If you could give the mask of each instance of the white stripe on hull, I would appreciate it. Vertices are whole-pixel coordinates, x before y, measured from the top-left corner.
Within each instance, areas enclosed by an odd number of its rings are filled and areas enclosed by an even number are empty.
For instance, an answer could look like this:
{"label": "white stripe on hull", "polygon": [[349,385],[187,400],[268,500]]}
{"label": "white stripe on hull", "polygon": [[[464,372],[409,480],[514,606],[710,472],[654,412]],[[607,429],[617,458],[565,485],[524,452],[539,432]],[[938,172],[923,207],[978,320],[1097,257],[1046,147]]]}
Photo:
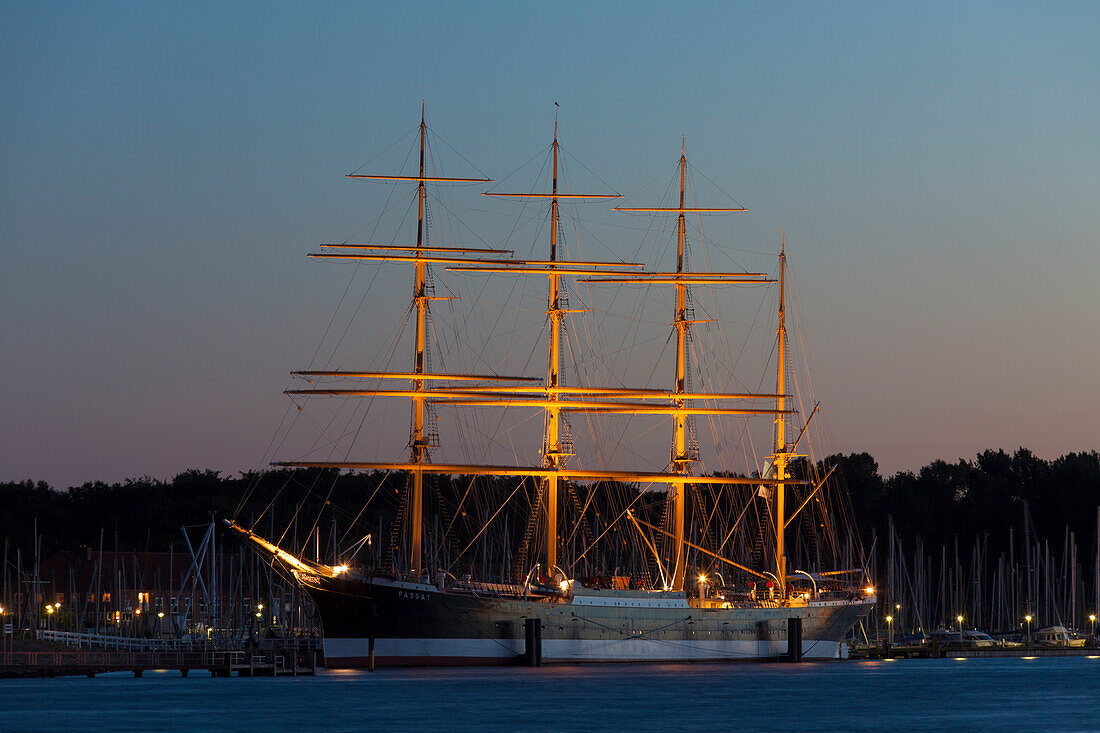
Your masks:
{"label": "white stripe on hull", "polygon": [[[679,661],[747,660],[779,657],[787,653],[786,641],[710,640],[654,640],[634,638],[614,641],[600,640],[567,640],[545,639],[541,642],[544,662]],[[419,664],[427,664],[433,659],[454,663],[459,660],[505,663],[524,653],[524,640],[418,638],[414,639],[378,639],[375,643],[375,659],[399,664],[402,659],[415,660]],[[364,666],[368,655],[368,640],[364,638],[332,638],[323,640],[327,666],[332,668]],[[803,640],[803,657],[807,659],[828,659],[847,658],[847,645],[843,642],[819,640]]]}

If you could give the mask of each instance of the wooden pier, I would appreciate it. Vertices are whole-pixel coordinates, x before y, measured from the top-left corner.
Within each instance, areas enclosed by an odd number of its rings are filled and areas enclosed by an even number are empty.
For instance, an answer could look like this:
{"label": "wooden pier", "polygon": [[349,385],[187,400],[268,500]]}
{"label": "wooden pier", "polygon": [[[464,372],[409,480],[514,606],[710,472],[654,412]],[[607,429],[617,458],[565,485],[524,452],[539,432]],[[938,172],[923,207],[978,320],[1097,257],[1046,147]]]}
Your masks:
{"label": "wooden pier", "polygon": [[193,670],[205,670],[216,677],[263,677],[315,675],[318,664],[317,654],[314,650],[278,649],[249,651],[56,651],[0,652],[0,678],[23,677],[93,676],[110,672],[131,672],[137,678],[147,671],[178,670],[185,677]]}

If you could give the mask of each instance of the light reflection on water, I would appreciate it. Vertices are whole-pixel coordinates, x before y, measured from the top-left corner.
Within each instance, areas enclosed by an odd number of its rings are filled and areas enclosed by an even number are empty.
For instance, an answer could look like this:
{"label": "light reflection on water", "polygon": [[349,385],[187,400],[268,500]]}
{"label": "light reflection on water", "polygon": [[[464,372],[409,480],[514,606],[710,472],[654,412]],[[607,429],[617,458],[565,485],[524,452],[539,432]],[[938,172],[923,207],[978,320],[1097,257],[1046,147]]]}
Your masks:
{"label": "light reflection on water", "polygon": [[1100,727],[1100,660],[1076,658],[871,661],[788,664],[604,665],[561,667],[421,670],[333,671],[310,677],[267,679],[216,679],[194,672],[183,680],[178,672],[102,675],[94,679],[0,680],[0,731],[164,730],[169,731],[292,731],[507,730],[587,731],[604,730],[724,730],[738,728],[777,730],[915,730],[919,729],[1094,730]]}

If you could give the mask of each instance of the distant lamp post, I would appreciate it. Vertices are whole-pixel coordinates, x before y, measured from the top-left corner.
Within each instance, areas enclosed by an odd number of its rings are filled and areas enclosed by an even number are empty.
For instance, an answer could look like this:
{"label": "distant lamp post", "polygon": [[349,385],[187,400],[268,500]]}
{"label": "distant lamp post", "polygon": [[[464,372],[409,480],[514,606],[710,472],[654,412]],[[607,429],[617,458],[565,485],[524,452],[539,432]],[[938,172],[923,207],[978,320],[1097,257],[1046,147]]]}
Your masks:
{"label": "distant lamp post", "polygon": [[963,624],[964,616],[960,614],[961,615],[957,615],[956,619],[958,623],[959,636],[960,642],[963,638]]}
{"label": "distant lamp post", "polygon": [[1030,648],[1031,644],[1031,633],[1030,628],[1032,620],[1032,615],[1029,614],[1025,616],[1025,620],[1027,624],[1027,647]]}
{"label": "distant lamp post", "polygon": [[892,647],[893,639],[892,624],[893,618],[892,614],[885,617],[888,627],[888,642]]}
{"label": "distant lamp post", "polygon": [[[1096,642],[1096,614],[1091,614],[1088,617],[1091,625],[1091,629],[1093,640],[1094,646]],[[0,614],[4,611],[0,608]]]}

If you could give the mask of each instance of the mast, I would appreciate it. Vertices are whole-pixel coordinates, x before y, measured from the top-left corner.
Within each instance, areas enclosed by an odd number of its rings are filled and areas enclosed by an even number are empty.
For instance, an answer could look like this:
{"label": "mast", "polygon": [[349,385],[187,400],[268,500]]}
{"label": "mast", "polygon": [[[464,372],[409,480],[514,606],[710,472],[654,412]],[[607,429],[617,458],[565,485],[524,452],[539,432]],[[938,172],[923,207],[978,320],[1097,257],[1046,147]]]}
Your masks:
{"label": "mast", "polygon": [[[672,529],[674,548],[672,590],[682,590],[686,571],[684,560],[684,528],[686,483],[677,482],[670,485],[672,508]],[[687,355],[686,346],[689,323],[685,316],[687,284],[679,277],[676,283],[676,297],[675,324],[677,342],[675,384],[674,393],[681,396],[686,390]],[[676,414],[671,462],[672,473],[679,475],[687,474],[694,459],[687,452],[687,414],[680,412]],[[685,144],[683,138],[680,162],[680,172],[677,259],[677,275],[683,274],[685,234],[685,177],[686,161]],[[678,408],[684,407],[684,399],[678,396],[674,401]]]}
{"label": "mast", "polygon": [[785,534],[785,481],[787,477],[788,456],[786,442],[785,399],[786,330],[785,325],[785,231],[781,236],[778,325],[777,329],[776,424],[774,461],[777,482],[776,487],[776,577],[780,586],[778,592],[781,598],[786,596],[786,560],[784,544]]}
{"label": "mast", "polygon": [[[348,178],[384,181],[417,182],[417,229],[415,246],[364,244],[325,244],[322,249],[369,250],[368,254],[320,252],[308,256],[337,260],[354,260],[384,262],[411,262],[413,266],[413,303],[416,313],[412,371],[395,373],[379,372],[312,371],[294,372],[295,376],[306,378],[317,376],[352,378],[398,378],[412,381],[412,389],[394,393],[411,398],[412,407],[408,465],[404,468],[412,475],[406,498],[409,514],[405,537],[409,546],[408,574],[418,580],[425,571],[423,559],[423,479],[428,459],[429,439],[425,429],[427,407],[432,394],[426,383],[437,375],[429,374],[427,366],[427,324],[429,316],[429,301],[439,298],[429,295],[427,284],[427,267],[430,262],[470,262],[470,254],[511,254],[505,250],[481,248],[427,246],[426,241],[427,183],[454,183],[463,184],[492,182],[487,178],[459,178],[425,175],[427,133],[425,105],[422,101],[419,127],[419,151],[418,176],[351,173]],[[477,375],[438,375],[447,379],[474,379]],[[324,390],[287,390],[288,394],[324,393]],[[294,462],[279,461],[272,465],[285,466]],[[342,462],[332,462],[332,467],[345,467]]]}
{"label": "mast", "polygon": [[[423,463],[427,453],[424,435],[424,425],[426,396],[424,392],[425,380],[416,377],[413,381],[414,391],[419,394],[413,398],[412,433],[410,444],[410,463],[419,465],[412,471],[413,484],[410,496],[410,525],[409,529],[410,557],[409,570],[414,579],[419,579],[422,575],[423,471],[418,467]],[[425,291],[426,263],[421,259],[423,243],[426,190],[424,179],[425,142],[426,130],[423,101],[419,131],[419,177],[417,189],[418,205],[417,240],[414,282],[414,299],[416,310],[416,333],[414,349],[414,375],[425,373],[426,326],[428,303]]]}
{"label": "mast", "polygon": [[[555,115],[552,148],[552,185],[549,193],[526,193],[484,192],[486,196],[508,198],[550,198],[550,251],[548,260],[530,260],[498,270],[480,264],[471,268],[455,267],[450,270],[490,272],[496,271],[523,274],[545,274],[549,277],[548,303],[547,310],[549,333],[545,384],[540,391],[545,392],[545,399],[520,402],[542,408],[544,413],[542,472],[542,494],[545,498],[546,539],[545,550],[546,574],[552,577],[558,562],[558,489],[566,459],[572,455],[568,440],[563,444],[561,413],[571,405],[561,400],[561,395],[569,391],[561,387],[560,373],[562,321],[565,313],[574,312],[562,307],[561,277],[595,273],[603,274],[607,270],[592,268],[641,266],[637,263],[586,262],[569,260],[561,261],[558,257],[559,199],[579,200],[621,198],[620,194],[560,194],[558,182],[559,156],[558,119]],[[506,401],[495,400],[495,404],[518,404],[516,400]],[[467,400],[466,404],[478,404]]]}
{"label": "mast", "polygon": [[[557,404],[558,398],[560,355],[560,330],[562,315],[560,307],[560,276],[553,263],[557,260],[558,198],[558,122],[555,118],[552,152],[553,162],[551,208],[549,284],[549,338],[547,375],[546,386],[548,387],[544,447],[544,467],[553,470],[558,469],[563,455],[560,437],[560,409]],[[547,576],[552,577],[557,561],[557,512],[558,476],[554,472],[545,478],[547,533],[546,548]]]}
{"label": "mast", "polygon": [[[670,537],[673,543],[672,574],[669,590],[683,591],[686,572],[685,541],[686,485],[696,482],[691,475],[691,467],[698,459],[697,446],[690,436],[689,415],[701,413],[684,407],[690,396],[687,392],[688,359],[687,348],[691,325],[703,322],[688,316],[687,294],[689,285],[709,285],[730,283],[751,284],[771,281],[759,279],[760,275],[753,273],[688,273],[684,271],[684,255],[686,235],[685,213],[726,213],[747,211],[743,207],[721,208],[686,206],[686,145],[682,137],[679,165],[679,199],[677,207],[616,207],[618,211],[662,214],[677,212],[677,264],[675,273],[655,273],[632,279],[637,282],[672,284],[676,290],[676,302],[673,327],[676,331],[676,355],[675,382],[672,394],[672,406],[664,412],[675,417],[670,459],[669,495],[671,528]],[[588,282],[618,282],[613,278],[588,279]]]}

